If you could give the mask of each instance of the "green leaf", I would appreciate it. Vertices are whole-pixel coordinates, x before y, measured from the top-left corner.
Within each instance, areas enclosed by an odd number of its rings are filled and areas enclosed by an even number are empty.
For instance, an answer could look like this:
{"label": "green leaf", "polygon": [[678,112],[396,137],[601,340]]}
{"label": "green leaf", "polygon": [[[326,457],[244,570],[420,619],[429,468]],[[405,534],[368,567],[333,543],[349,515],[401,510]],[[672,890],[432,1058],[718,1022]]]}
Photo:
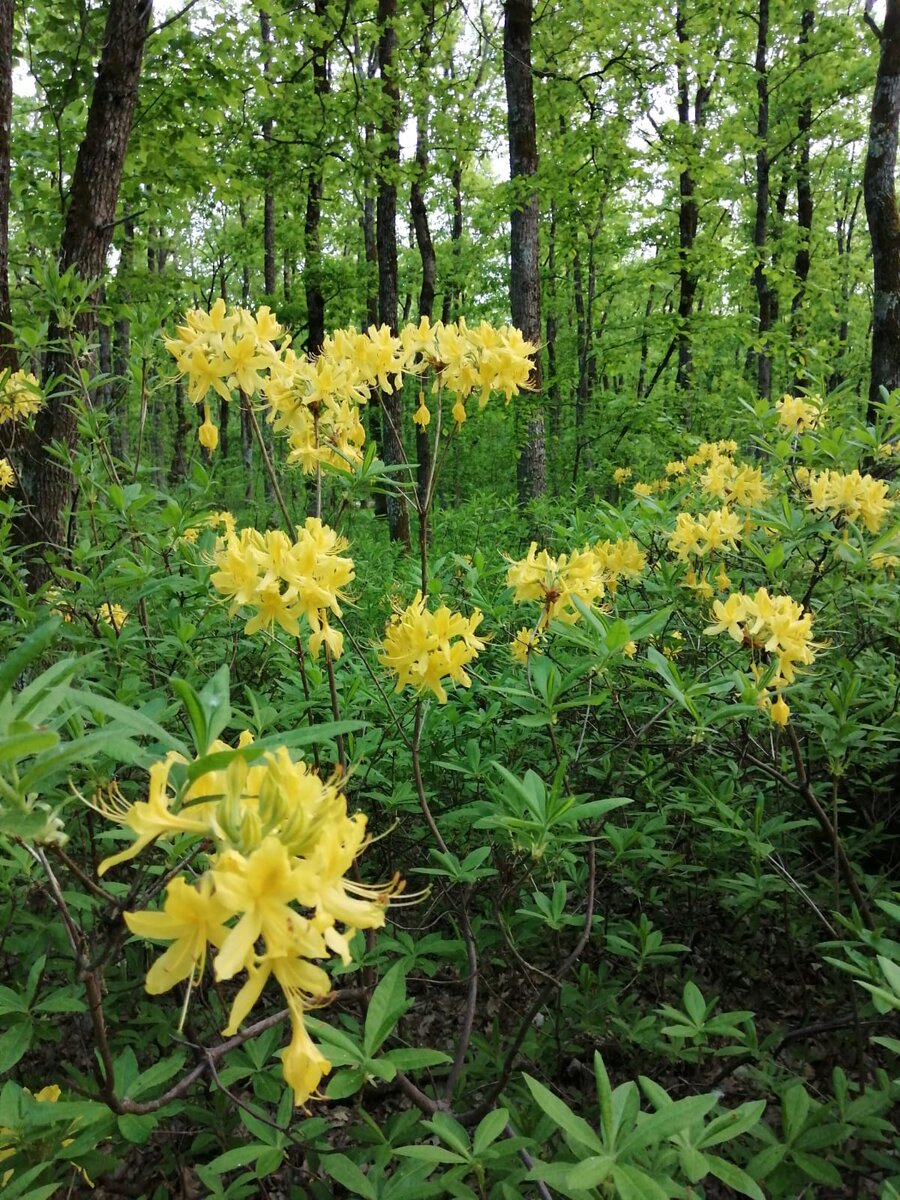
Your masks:
{"label": "green leaf", "polygon": [[697,1142],[698,1147],[707,1148],[735,1138],[757,1125],[766,1107],[766,1100],[748,1102],[731,1111],[721,1114],[710,1122]]}
{"label": "green leaf", "polygon": [[0,738],[0,762],[19,759],[39,753],[56,745],[60,740],[59,735],[51,730],[34,730]]}
{"label": "green leaf", "polygon": [[53,617],[30,632],[6,658],[0,665],[0,700],[6,695],[15,682],[30,664],[44,653],[54,640],[62,622],[60,617]]}
{"label": "green leaf", "polygon": [[421,1145],[412,1145],[395,1148],[394,1154],[424,1162],[447,1164],[465,1164],[467,1159],[441,1146],[425,1144]]}
{"label": "green leaf", "polygon": [[488,1113],[477,1126],[473,1138],[473,1150],[475,1157],[479,1157],[497,1138],[501,1136],[508,1122],[509,1116],[508,1110],[501,1108]]}
{"label": "green leaf", "polygon": [[715,1093],[685,1098],[674,1102],[652,1114],[643,1117],[631,1135],[626,1138],[620,1147],[620,1153],[624,1155],[646,1146],[657,1145],[672,1136],[689,1128],[704,1117],[719,1102]]}
{"label": "green leaf", "polygon": [[126,1141],[139,1145],[146,1143],[159,1123],[160,1117],[157,1113],[143,1115],[127,1114],[122,1115],[117,1118],[117,1127]]}
{"label": "green leaf", "polygon": [[198,755],[204,755],[208,749],[209,741],[206,717],[199,697],[195,690],[187,681],[177,677],[173,677],[170,682],[173,690],[182,702],[190,723],[196,750]]}
{"label": "green leaf", "polygon": [[739,1194],[751,1197],[751,1200],[765,1200],[764,1194],[748,1173],[735,1165],[715,1155],[708,1155],[706,1158],[710,1173]]}
{"label": "green leaf", "polygon": [[216,1157],[205,1168],[217,1176],[247,1166],[256,1160],[264,1148],[257,1143],[250,1142],[233,1148]]}
{"label": "green leaf", "polygon": [[795,1139],[804,1127],[808,1115],[810,1104],[810,1098],[805,1088],[801,1083],[797,1083],[788,1089],[784,1094],[782,1100],[784,1127],[788,1142]]}
{"label": "green leaf", "polygon": [[24,1055],[30,1046],[33,1034],[31,1022],[18,1022],[0,1036],[0,1074],[10,1070]]}
{"label": "green leaf", "polygon": [[563,1131],[567,1138],[595,1154],[604,1154],[604,1147],[597,1135],[584,1119],[577,1115],[558,1097],[538,1081],[524,1073],[525,1081],[534,1099],[549,1118]]}
{"label": "green leaf", "polygon": [[356,1163],[344,1154],[333,1154],[322,1157],[321,1167],[329,1177],[346,1189],[353,1195],[361,1196],[368,1200],[377,1200],[377,1193],[374,1187]]}
{"label": "green leaf", "polygon": [[366,1055],[370,1057],[374,1056],[396,1025],[402,1015],[407,1011],[409,1004],[406,999],[406,980],[407,966],[399,961],[385,974],[373,993],[366,1013],[363,1044]]}
{"label": "green leaf", "polygon": [[841,1176],[835,1167],[820,1155],[814,1155],[795,1150],[791,1154],[791,1160],[810,1178],[816,1182],[831,1187],[840,1188],[842,1181]]}
{"label": "green leaf", "polygon": [[604,1154],[585,1158],[568,1172],[567,1182],[570,1187],[578,1190],[596,1188],[608,1180],[616,1163],[616,1154]]}
{"label": "green leaf", "polygon": [[445,1064],[452,1061],[450,1056],[443,1052],[426,1048],[410,1048],[400,1047],[389,1051],[382,1057],[398,1069],[404,1071]]}

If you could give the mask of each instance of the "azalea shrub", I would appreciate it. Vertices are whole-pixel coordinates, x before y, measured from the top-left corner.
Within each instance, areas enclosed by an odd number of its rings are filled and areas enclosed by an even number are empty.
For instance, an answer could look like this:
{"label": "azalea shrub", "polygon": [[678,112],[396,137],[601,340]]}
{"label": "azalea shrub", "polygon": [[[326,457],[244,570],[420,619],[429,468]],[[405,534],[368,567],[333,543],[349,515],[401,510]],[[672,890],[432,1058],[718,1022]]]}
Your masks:
{"label": "azalea shrub", "polygon": [[[0,825],[6,974],[0,984],[0,1170],[9,1196],[74,1194],[127,1172],[163,1198],[187,1172],[204,1195],[255,1196],[268,1184],[296,1197],[710,1196],[897,1195],[898,1043],[887,1020],[900,1004],[900,915],[896,879],[900,526],[894,472],[900,437],[900,402],[887,395],[868,425],[839,397],[789,396],[736,413],[735,426],[676,437],[665,460],[603,463],[586,492],[517,510],[474,488],[456,507],[443,503],[445,477],[487,407],[528,391],[535,349],[514,328],[421,322],[402,329],[336,330],[314,360],[296,352],[276,316],[217,305],[187,313],[164,349],[203,417],[192,478],[171,494],[141,470],[123,485],[90,408],[80,457],[78,533],[47,585],[31,593],[11,537],[17,463],[0,464],[3,596],[17,622],[5,625],[0,687]],[[248,413],[269,479],[264,513],[238,489],[223,510],[213,399]],[[404,434],[429,440],[428,462],[384,469],[368,416],[382,392],[402,399]],[[374,490],[408,506],[419,533],[414,551],[392,543],[366,500]],[[42,402],[36,380],[7,379],[0,421],[29,422]]]}

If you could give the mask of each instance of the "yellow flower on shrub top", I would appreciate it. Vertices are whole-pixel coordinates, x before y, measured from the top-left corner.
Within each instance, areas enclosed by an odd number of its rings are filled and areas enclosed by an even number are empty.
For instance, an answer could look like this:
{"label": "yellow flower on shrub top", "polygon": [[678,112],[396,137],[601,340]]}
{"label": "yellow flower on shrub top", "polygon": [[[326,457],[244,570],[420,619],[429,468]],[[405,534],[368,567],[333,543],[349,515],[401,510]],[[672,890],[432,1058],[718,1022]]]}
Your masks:
{"label": "yellow flower on shrub top", "polygon": [[683,511],[677,515],[675,528],[668,540],[668,548],[681,562],[688,562],[691,556],[702,557],[724,548],[735,549],[743,534],[743,524],[738,516],[724,506],[696,517]]}
{"label": "yellow flower on shrub top", "polygon": [[121,605],[108,602],[103,602],[97,612],[97,617],[105,623],[113,627],[117,634],[121,631],[128,617],[128,612]]}
{"label": "yellow flower on shrub top", "polygon": [[686,474],[688,469],[686,463],[681,460],[673,460],[666,464],[665,473],[667,477],[678,477]]}
{"label": "yellow flower on shrub top", "polygon": [[525,664],[531,654],[542,654],[543,652],[540,647],[541,636],[540,631],[524,625],[516,634],[510,645],[511,652],[514,659],[521,664]]}
{"label": "yellow flower on shrub top", "polygon": [[816,429],[824,414],[824,408],[820,397],[811,397],[806,400],[786,393],[775,405],[778,415],[778,424],[791,433],[796,434]]}
{"label": "yellow flower on shrub top", "polygon": [[621,485],[626,482],[633,474],[632,468],[628,467],[619,467],[614,470],[613,475],[613,479],[616,484]]}
{"label": "yellow flower on shrub top", "polygon": [[652,485],[644,482],[639,482],[632,488],[634,496],[643,497],[650,497],[653,493]]}
{"label": "yellow flower on shrub top", "polygon": [[44,398],[37,379],[34,375],[23,370],[18,371],[0,376],[0,425],[36,414],[44,406]]}
{"label": "yellow flower on shrub top", "polygon": [[15,484],[16,476],[15,472],[8,459],[4,457],[0,459],[0,491],[4,491],[9,489]]}
{"label": "yellow flower on shrub top", "polygon": [[419,693],[431,691],[442,705],[447,702],[447,693],[441,681],[448,678],[464,687],[470,687],[471,680],[464,669],[484,647],[485,642],[474,633],[482,618],[482,613],[476,609],[469,618],[442,605],[433,613],[429,611],[420,590],[412,602],[388,622],[379,659],[381,664],[397,675],[396,692],[409,685]]}
{"label": "yellow flower on shrub top", "polygon": [[[162,911],[125,913],[127,925],[134,935],[171,944],[147,972],[146,989],[156,995],[186,981],[190,989],[201,986],[210,945],[215,949],[214,976],[225,982],[245,972],[247,977],[235,995],[224,1034],[235,1034],[273,975],[289,1006],[293,1033],[283,1057],[284,1076],[298,1105],[308,1100],[331,1065],[309,1038],[303,1023],[305,1009],[326,999],[332,984],[321,964],[333,954],[350,963],[350,941],[357,931],[382,927],[388,902],[403,888],[399,877],[370,887],[347,877],[367,841],[365,816],[348,816],[346,799],[334,780],[322,780],[305,762],[294,762],[285,746],[258,756],[244,734],[239,742],[247,754],[235,754],[227,765],[200,776],[178,794],[171,782],[173,767],[189,765],[174,752],[152,766],[149,799],[129,806],[117,792],[112,802],[93,802],[97,810],[131,828],[138,836],[131,847],[101,864],[101,871],[138,853],[157,837],[189,832],[210,842],[206,869],[196,881],[177,876],[169,885]],[[230,749],[224,742],[214,742],[210,755]]]}
{"label": "yellow flower on shrub top", "polygon": [[189,885],[183,877],[177,877],[169,884],[163,911],[124,913],[125,922],[132,933],[148,940],[171,941],[172,945],[148,970],[145,987],[149,994],[162,994],[184,980],[192,981],[203,976],[208,942],[220,948],[229,932],[224,923],[232,914],[214,892],[212,877],[204,874],[196,887]]}
{"label": "yellow flower on shrub top", "polygon": [[329,625],[328,612],[342,616],[340,601],[345,598],[344,589],[354,578],[354,562],[340,553],[348,547],[347,541],[317,518],[309,517],[303,526],[296,527],[296,539],[293,543],[282,531],[269,531],[263,534],[249,527],[238,534],[229,533],[214,554],[214,565],[219,568],[211,577],[211,582],[218,592],[231,600],[230,612],[233,617],[243,607],[257,609],[245,625],[245,632],[252,633],[278,625],[292,636],[300,636],[299,618],[304,617],[311,631],[310,650],[316,657],[324,642],[336,659],[343,651],[343,634]]}
{"label": "yellow flower on shrub top", "polygon": [[537,551],[537,543],[532,542],[525,558],[511,563],[506,576],[506,584],[515,589],[513,598],[516,603],[538,601],[543,608],[537,624],[538,631],[545,629],[554,618],[568,624],[576,623],[581,615],[574,603],[575,599],[588,606],[600,602],[608,591],[615,593],[619,581],[631,579],[640,574],[646,566],[646,557],[633,539],[625,538],[613,542],[608,540],[554,557],[545,549]]}
{"label": "yellow flower on shrub top", "polygon": [[[742,593],[732,593],[724,600],[716,600],[713,605],[714,621],[703,631],[708,635],[725,633],[734,640],[748,646],[755,656],[764,653],[772,655],[777,663],[776,671],[769,685],[778,698],[769,711],[775,723],[786,723],[788,709],[781,696],[782,687],[794,683],[797,667],[811,665],[815,659],[815,648],[811,638],[813,616],[789,596],[771,596],[766,588],[760,587],[753,596]],[[758,678],[766,673],[765,665],[755,660],[754,673]]]}
{"label": "yellow flower on shrub top", "polygon": [[423,430],[427,428],[431,419],[429,410],[425,401],[424,392],[419,392],[419,406],[413,414],[414,423]]}
{"label": "yellow flower on shrub top", "polygon": [[739,466],[726,456],[718,456],[709,462],[706,470],[700,477],[700,484],[707,493],[723,501],[726,505],[733,503],[745,508],[760,504],[769,498],[770,491],[762,475],[762,469],[744,464]]}
{"label": "yellow flower on shrub top", "polygon": [[212,422],[210,410],[208,405],[204,404],[204,421],[199,429],[198,436],[201,445],[211,453],[217,448],[219,439],[219,431],[217,426]]}
{"label": "yellow flower on shrub top", "polygon": [[889,487],[885,481],[875,479],[869,474],[862,476],[857,469],[847,474],[831,470],[824,470],[818,473],[810,473],[805,482],[809,495],[809,508],[828,513],[833,519],[844,517],[852,521],[861,520],[870,533],[878,533],[896,501],[888,495]]}

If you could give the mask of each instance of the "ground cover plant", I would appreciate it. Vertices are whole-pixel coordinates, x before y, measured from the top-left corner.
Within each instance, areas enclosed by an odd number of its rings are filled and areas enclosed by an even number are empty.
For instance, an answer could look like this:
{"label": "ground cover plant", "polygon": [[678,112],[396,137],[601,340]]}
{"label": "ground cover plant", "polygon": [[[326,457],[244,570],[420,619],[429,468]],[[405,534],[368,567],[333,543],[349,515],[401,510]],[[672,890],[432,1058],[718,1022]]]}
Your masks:
{"label": "ground cover plant", "polygon": [[[5,501],[4,593],[19,623],[7,629],[2,684],[2,823],[5,884],[1,1119],[5,1194],[30,1198],[97,1187],[159,1197],[192,1187],[207,1195],[386,1196],[896,1195],[896,1050],[889,1017],[900,1005],[894,848],[899,537],[894,492],[877,468],[895,453],[900,405],[887,395],[868,425],[826,398],[793,396],[747,408],[737,437],[685,437],[658,477],[610,463],[600,492],[565,508],[535,503],[524,517],[483,521],[478,494],[448,515],[433,506],[442,470],[482,415],[528,386],[530,346],[514,328],[421,322],[400,332],[336,330],[315,360],[294,352],[273,313],[216,306],[188,313],[165,346],[205,416],[197,434],[207,456],[177,497],[124,470],[109,453],[86,387],[72,391],[87,433],[72,465],[90,519],[51,581],[31,593],[8,533],[16,502]],[[263,529],[210,503],[220,493],[209,393],[249,408],[276,502]],[[407,420],[433,432],[429,470],[384,468],[366,435],[361,412],[381,388],[402,396]],[[397,549],[362,498],[377,488],[413,512],[418,550]],[[9,421],[32,422],[43,401],[35,379],[7,377]],[[306,474],[311,515],[301,518],[289,501],[291,471]]]}

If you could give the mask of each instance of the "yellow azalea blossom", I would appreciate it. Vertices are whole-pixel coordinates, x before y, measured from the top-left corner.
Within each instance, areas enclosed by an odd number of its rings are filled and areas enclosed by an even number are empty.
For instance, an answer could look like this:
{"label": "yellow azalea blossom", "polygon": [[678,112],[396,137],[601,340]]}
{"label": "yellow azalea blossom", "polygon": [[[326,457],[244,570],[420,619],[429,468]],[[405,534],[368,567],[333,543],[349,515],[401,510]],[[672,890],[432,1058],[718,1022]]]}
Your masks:
{"label": "yellow azalea blossom", "polygon": [[637,644],[634,640],[629,640],[622,646],[623,654],[628,658],[633,659],[637,652]]}
{"label": "yellow azalea blossom", "polygon": [[768,708],[772,720],[782,725],[787,722],[788,708],[781,694],[782,687],[794,683],[797,667],[811,665],[815,659],[814,644],[811,639],[812,615],[789,596],[773,596],[762,586],[753,596],[735,592],[723,600],[716,600],[713,605],[714,621],[703,631],[708,635],[726,633],[734,640],[750,647],[754,654],[753,673],[758,677],[766,673],[765,665],[758,660],[763,653],[774,656],[777,667],[769,686],[776,692],[776,701]]}
{"label": "yellow azalea blossom", "polygon": [[431,691],[442,705],[447,702],[447,694],[442,682],[446,677],[464,687],[470,687],[471,680],[463,668],[484,648],[484,642],[474,634],[483,617],[478,609],[468,618],[443,606],[433,613],[429,611],[421,592],[417,592],[415,600],[388,622],[379,662],[397,675],[396,692],[409,685],[419,692]]}
{"label": "yellow azalea blossom", "polygon": [[644,482],[638,482],[632,489],[635,496],[647,498],[651,496],[653,492],[652,485]]}
{"label": "yellow azalea blossom", "polygon": [[427,428],[431,419],[430,412],[425,401],[424,392],[419,392],[419,405],[413,415],[414,423],[423,430]]}
{"label": "yellow azalea blossom", "polygon": [[827,513],[834,519],[846,518],[852,521],[860,520],[871,534],[878,533],[895,503],[890,496],[887,482],[873,478],[869,473],[862,477],[857,469],[847,474],[836,471],[826,470],[808,476],[805,484],[809,492],[809,508]]}
{"label": "yellow azalea blossom", "polygon": [[624,484],[632,475],[632,468],[628,467],[619,467],[614,470],[613,475],[614,482],[619,485]]}
{"label": "yellow azalea blossom", "polygon": [[0,425],[36,414],[44,406],[44,398],[37,379],[33,374],[21,370],[0,375]]}
{"label": "yellow azalea blossom", "polygon": [[462,399],[458,397],[455,402],[452,411],[453,419],[459,427],[466,421],[466,413],[465,406]]}
{"label": "yellow azalea blossom", "polygon": [[15,484],[16,476],[15,472],[8,459],[4,457],[0,459],[0,491],[4,491],[9,489]]}
{"label": "yellow azalea blossom", "polygon": [[242,608],[255,608],[244,629],[248,633],[271,629],[276,623],[291,636],[299,636],[299,619],[304,617],[311,632],[310,651],[316,657],[324,643],[334,658],[340,657],[343,649],[343,635],[329,625],[328,613],[341,618],[345,588],[354,578],[354,562],[340,553],[348,547],[347,541],[318,519],[310,517],[297,529],[294,542],[281,531],[269,531],[263,534],[251,529],[229,534],[217,548],[213,561],[219,569],[211,576],[211,583],[221,595],[231,600],[230,612],[233,616]]}
{"label": "yellow azalea blossom", "polygon": [[778,425],[793,434],[797,434],[816,429],[819,424],[823,414],[823,407],[820,397],[812,397],[807,400],[787,394],[776,402],[775,407],[778,413]]}
{"label": "yellow azalea blossom", "polygon": [[90,805],[108,819],[124,826],[137,835],[137,840],[124,850],[103,860],[100,864],[98,873],[102,876],[110,868],[135,857],[147,846],[158,838],[178,832],[202,834],[208,832],[209,822],[206,812],[192,807],[180,813],[171,812],[168,782],[171,767],[177,756],[170,755],[151,766],[148,800],[129,804],[116,785],[112,785],[105,796],[98,792]]}
{"label": "yellow azalea blossom", "polygon": [[204,421],[200,427],[198,436],[201,445],[211,453],[215,451],[218,445],[219,437],[219,431],[217,426],[212,422],[210,410],[208,405],[204,405]]}
{"label": "yellow azalea blossom", "polygon": [[117,634],[121,631],[128,617],[128,612],[121,605],[104,602],[97,611],[97,617],[105,623],[113,627]]}
{"label": "yellow azalea blossom", "polygon": [[518,663],[525,664],[531,654],[542,654],[543,652],[540,646],[541,636],[540,631],[524,625],[516,634],[510,645],[512,656]]}
{"label": "yellow azalea blossom", "polygon": [[195,888],[177,876],[168,887],[162,912],[136,912],[124,914],[125,922],[132,933],[143,938],[173,943],[151,967],[146,978],[146,991],[151,994],[161,994],[186,979],[193,983],[203,976],[208,942],[220,948],[229,933],[225,923],[232,914],[213,890],[213,881],[209,875],[204,875]]}

